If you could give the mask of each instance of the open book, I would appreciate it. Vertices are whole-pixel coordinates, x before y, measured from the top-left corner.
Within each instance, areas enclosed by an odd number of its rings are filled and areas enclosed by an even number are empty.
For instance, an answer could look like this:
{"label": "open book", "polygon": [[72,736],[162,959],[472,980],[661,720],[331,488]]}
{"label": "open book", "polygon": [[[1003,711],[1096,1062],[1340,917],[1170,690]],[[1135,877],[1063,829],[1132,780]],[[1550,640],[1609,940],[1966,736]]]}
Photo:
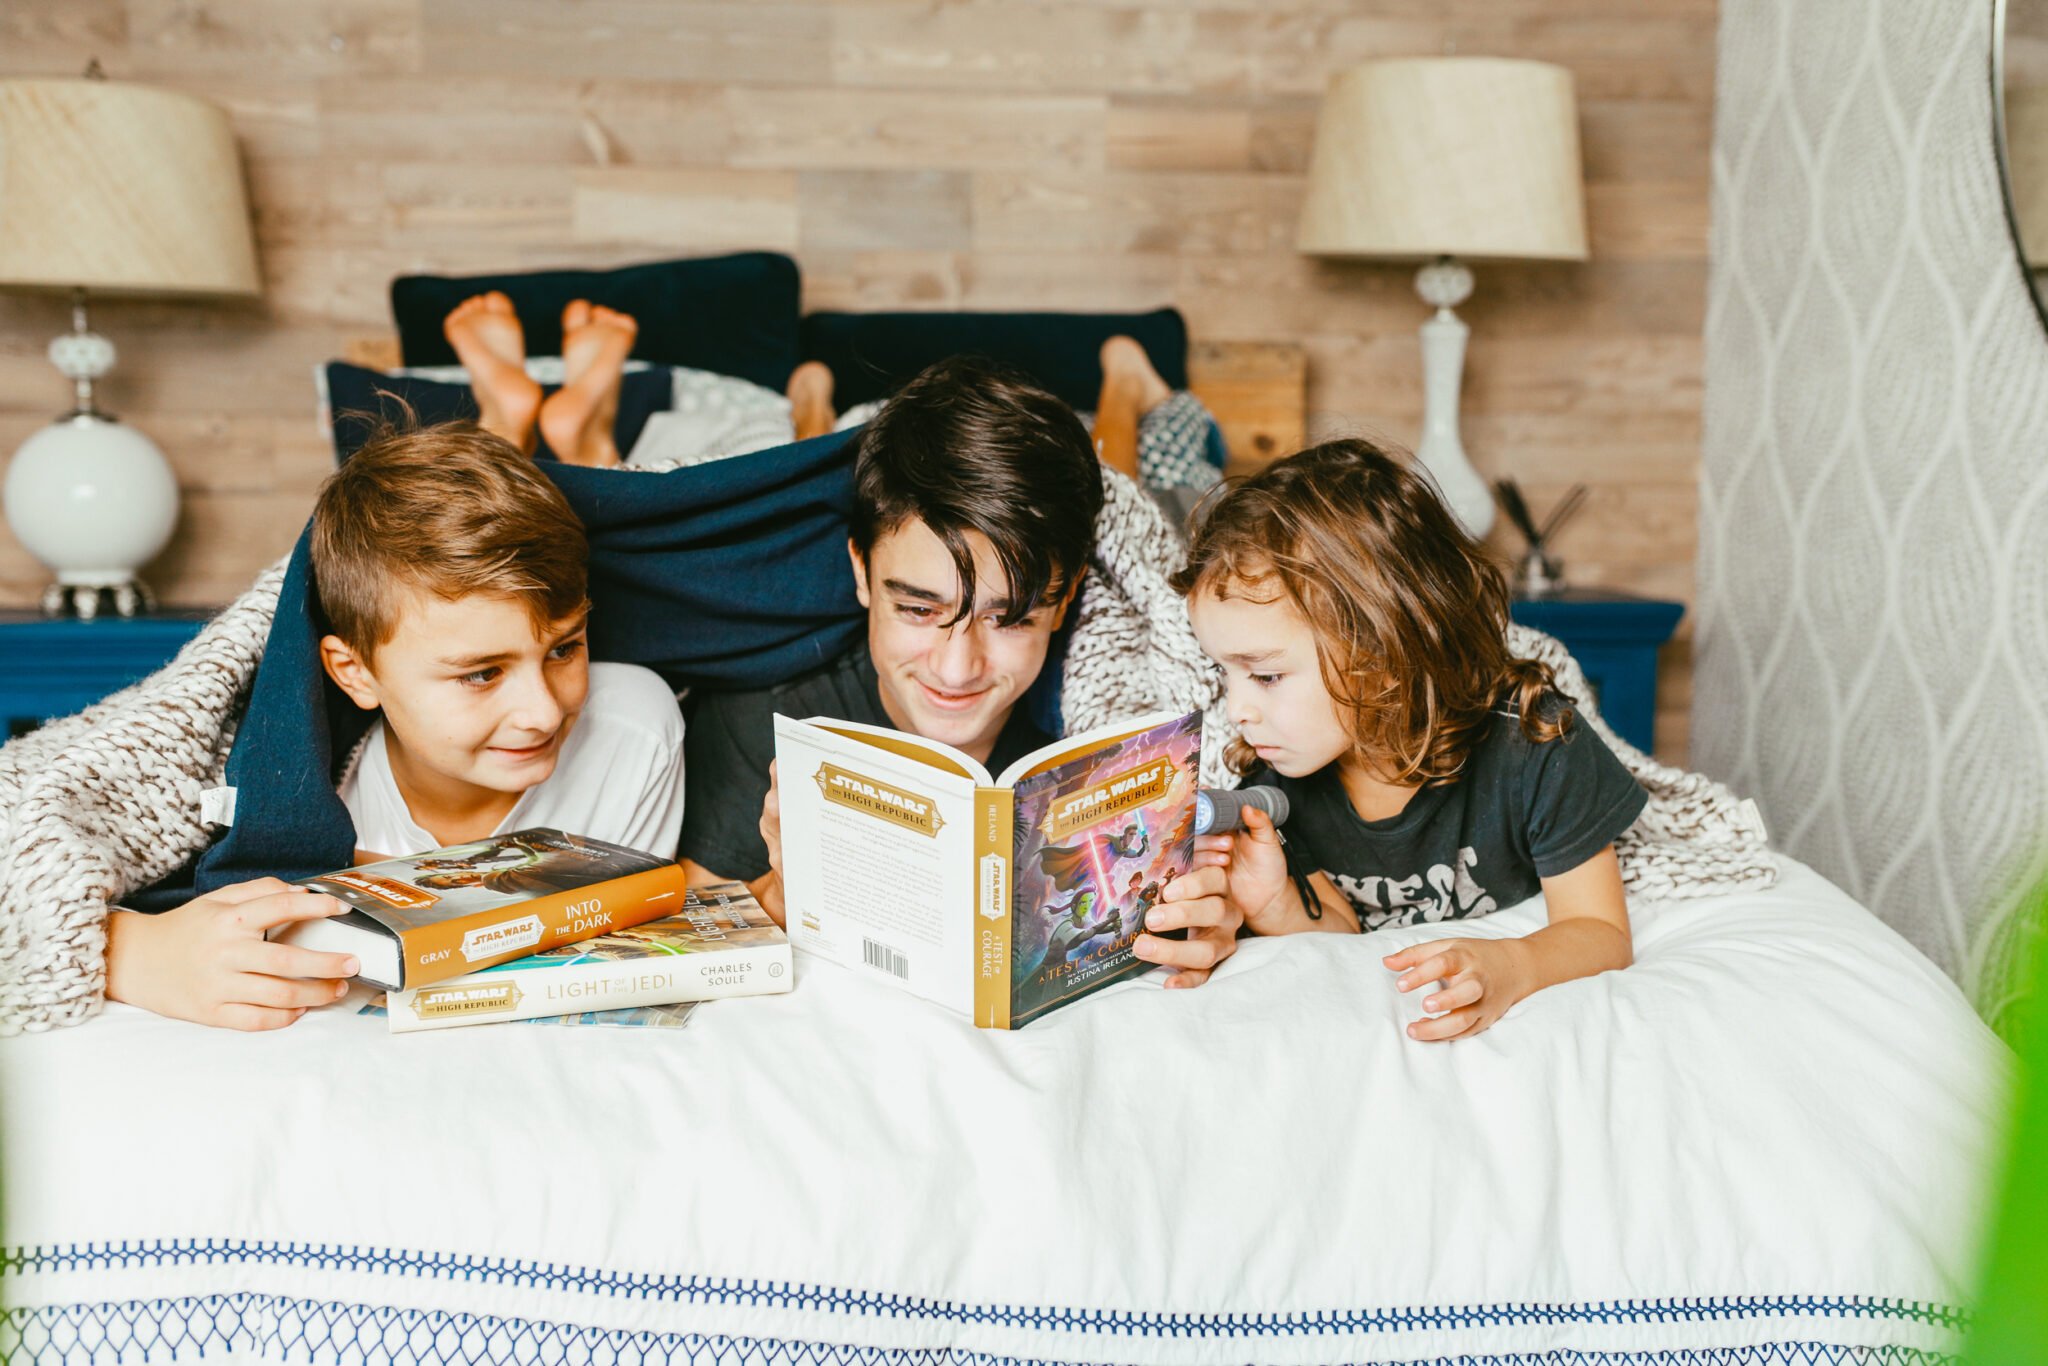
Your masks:
{"label": "open book", "polygon": [[796,949],[851,966],[870,968],[991,1028],[1014,1028],[1102,986],[1150,968],[1130,948],[1166,884],[1189,869],[1201,743],[1201,715],[1160,713],[1058,742],[1024,757],[997,776],[956,748],[897,731],[827,718],[775,717],[787,930]]}

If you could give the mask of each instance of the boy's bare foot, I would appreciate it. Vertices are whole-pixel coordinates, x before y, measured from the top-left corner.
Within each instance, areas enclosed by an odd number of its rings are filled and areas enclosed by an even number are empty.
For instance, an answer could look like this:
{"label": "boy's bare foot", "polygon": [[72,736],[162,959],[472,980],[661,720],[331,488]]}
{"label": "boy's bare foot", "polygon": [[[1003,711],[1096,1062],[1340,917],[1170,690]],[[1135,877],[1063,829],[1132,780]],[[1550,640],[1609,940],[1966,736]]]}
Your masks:
{"label": "boy's bare foot", "polygon": [[1152,365],[1142,346],[1130,337],[1119,335],[1106,340],[1099,353],[1103,376],[1093,433],[1099,457],[1105,464],[1136,480],[1141,478],[1137,450],[1138,424],[1142,416],[1170,396],[1171,390]]}
{"label": "boy's bare foot", "polygon": [[632,316],[578,299],[567,305],[562,316],[564,384],[540,406],[539,427],[556,455],[565,462],[595,466],[613,466],[622,461],[613,435],[624,366],[637,336],[637,322]]}
{"label": "boy's bare foot", "polygon": [[829,433],[838,417],[833,407],[834,376],[827,366],[817,361],[808,361],[798,366],[792,373],[785,392],[791,404],[795,438],[802,440]]}
{"label": "boy's bare foot", "polygon": [[1099,352],[1106,390],[1113,384],[1129,384],[1135,388],[1139,414],[1148,413],[1171,396],[1172,390],[1155,369],[1142,345],[1129,336],[1119,335],[1106,340]]}
{"label": "boy's bare foot", "polygon": [[502,437],[527,454],[533,450],[535,422],[542,400],[541,387],[526,374],[523,331],[509,297],[494,290],[462,301],[444,320],[444,334],[469,374],[483,429]]}

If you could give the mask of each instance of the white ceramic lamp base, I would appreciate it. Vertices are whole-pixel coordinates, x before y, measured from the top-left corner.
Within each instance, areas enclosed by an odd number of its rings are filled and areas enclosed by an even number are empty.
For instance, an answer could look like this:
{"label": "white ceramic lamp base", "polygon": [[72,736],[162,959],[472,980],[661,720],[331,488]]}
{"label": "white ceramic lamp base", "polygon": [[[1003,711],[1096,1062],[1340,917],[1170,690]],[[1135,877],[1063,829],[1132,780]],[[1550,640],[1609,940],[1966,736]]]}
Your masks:
{"label": "white ceramic lamp base", "polygon": [[1418,462],[1433,480],[1444,502],[1475,541],[1484,537],[1494,521],[1496,510],[1492,492],[1465,455],[1459,432],[1459,406],[1462,369],[1469,329],[1451,310],[1470,296],[1474,284],[1470,270],[1446,257],[1418,271],[1416,292],[1437,311],[1420,329],[1424,369],[1425,417],[1421,439],[1415,453]]}
{"label": "white ceramic lamp base", "polygon": [[45,612],[96,616],[103,596],[115,611],[128,616],[151,602],[135,573],[167,545],[177,519],[178,487],[166,457],[150,439],[133,428],[96,414],[74,414],[36,432],[16,453],[7,470],[4,488],[6,520],[24,546],[55,573],[57,582],[43,595]]}
{"label": "white ceramic lamp base", "polygon": [[93,386],[113,368],[117,352],[110,341],[90,329],[83,289],[73,296],[73,329],[52,341],[47,355],[74,387],[74,411],[30,437],[16,453],[7,470],[3,489],[6,520],[25,547],[57,575],[41,599],[45,614],[95,617],[103,602],[121,616],[129,616],[154,604],[135,573],[164,549],[177,522],[179,488],[165,455],[148,437],[97,409]]}

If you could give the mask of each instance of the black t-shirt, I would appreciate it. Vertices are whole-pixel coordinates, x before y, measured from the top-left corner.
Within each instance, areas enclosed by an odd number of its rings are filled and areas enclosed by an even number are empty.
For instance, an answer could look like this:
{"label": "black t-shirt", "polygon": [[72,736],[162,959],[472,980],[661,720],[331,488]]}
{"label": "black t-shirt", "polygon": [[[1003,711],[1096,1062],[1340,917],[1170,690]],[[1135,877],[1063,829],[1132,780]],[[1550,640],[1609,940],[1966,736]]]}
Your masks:
{"label": "black t-shirt", "polygon": [[1539,879],[1568,872],[1597,854],[1636,820],[1648,795],[1590,727],[1575,718],[1563,737],[1542,743],[1528,741],[1513,710],[1497,711],[1456,781],[1418,790],[1396,816],[1367,822],[1351,806],[1334,763],[1301,779],[1284,778],[1261,765],[1244,782],[1279,785],[1290,798],[1290,817],[1283,829],[1290,866],[1296,872],[1323,871],[1357,910],[1363,930],[1467,918],[1518,903],[1541,891]]}
{"label": "black t-shirt", "polygon": [[[881,726],[895,725],[884,710],[868,645],[864,639],[834,661],[780,685],[762,689],[699,694],[685,730],[685,814],[677,855],[725,877],[751,881],[771,871],[759,828],[775,747],[773,717],[777,712],[799,719],[819,716]],[[987,765],[993,773],[1053,739],[1028,720],[1020,701],[1000,733]]]}

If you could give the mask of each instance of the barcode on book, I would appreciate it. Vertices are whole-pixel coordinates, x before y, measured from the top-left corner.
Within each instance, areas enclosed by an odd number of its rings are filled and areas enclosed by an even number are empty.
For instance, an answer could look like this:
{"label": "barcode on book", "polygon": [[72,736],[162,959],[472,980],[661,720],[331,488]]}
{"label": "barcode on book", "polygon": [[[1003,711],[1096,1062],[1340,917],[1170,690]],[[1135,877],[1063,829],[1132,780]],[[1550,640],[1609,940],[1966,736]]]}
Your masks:
{"label": "barcode on book", "polygon": [[902,979],[908,979],[908,960],[905,954],[885,944],[863,938],[863,957],[865,964]]}

